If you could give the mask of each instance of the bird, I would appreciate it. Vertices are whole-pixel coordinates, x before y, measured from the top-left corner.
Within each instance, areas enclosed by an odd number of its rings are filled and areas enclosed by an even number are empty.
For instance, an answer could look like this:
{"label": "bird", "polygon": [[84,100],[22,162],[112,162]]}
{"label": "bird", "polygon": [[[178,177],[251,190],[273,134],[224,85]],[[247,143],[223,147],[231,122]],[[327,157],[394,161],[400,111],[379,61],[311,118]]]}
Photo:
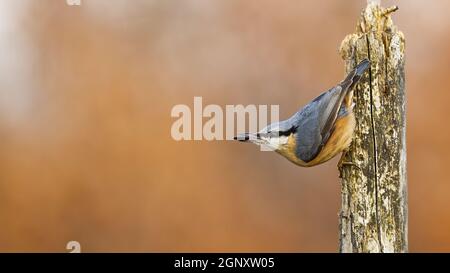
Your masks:
{"label": "bird", "polygon": [[256,133],[247,133],[239,134],[233,138],[242,142],[249,142],[262,146],[278,153],[293,163],[302,167],[310,167],[318,165],[328,161],[340,153],[343,153],[338,164],[339,168],[347,164],[351,165],[354,163],[342,161],[352,140],[356,124],[356,120],[353,110],[354,106],[353,99],[353,89],[362,77],[364,73],[370,66],[370,60],[364,59],[346,76],[344,80],[332,88],[324,92],[294,114],[289,118],[285,120],[273,123]]}

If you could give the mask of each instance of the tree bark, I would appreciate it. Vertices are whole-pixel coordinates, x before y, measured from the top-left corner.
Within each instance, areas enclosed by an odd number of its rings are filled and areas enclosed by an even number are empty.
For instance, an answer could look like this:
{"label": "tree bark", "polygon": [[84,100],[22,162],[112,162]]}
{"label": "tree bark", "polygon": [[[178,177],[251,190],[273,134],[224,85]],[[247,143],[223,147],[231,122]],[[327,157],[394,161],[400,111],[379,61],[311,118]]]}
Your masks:
{"label": "tree bark", "polygon": [[340,252],[408,252],[407,233],[407,185],[406,162],[406,114],[404,58],[405,41],[403,33],[397,30],[389,15],[398,8],[383,9],[376,1],[369,1],[357,25],[356,33],[348,35],[342,42],[340,52],[346,63],[346,71],[353,69],[358,62],[365,58],[371,59],[371,66],[369,71],[355,88],[354,95],[356,126],[353,142],[344,158],[345,162],[353,162],[353,165],[346,164],[340,170],[342,181],[342,206],[340,214]]}

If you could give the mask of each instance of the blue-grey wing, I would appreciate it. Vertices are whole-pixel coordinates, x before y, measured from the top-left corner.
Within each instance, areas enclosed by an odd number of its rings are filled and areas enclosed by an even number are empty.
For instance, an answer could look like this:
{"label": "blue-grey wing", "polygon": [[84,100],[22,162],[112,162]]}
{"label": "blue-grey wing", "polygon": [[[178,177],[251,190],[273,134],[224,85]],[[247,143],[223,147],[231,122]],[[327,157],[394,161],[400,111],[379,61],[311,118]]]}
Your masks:
{"label": "blue-grey wing", "polygon": [[303,108],[293,119],[296,119],[295,124],[297,124],[296,133],[296,154],[303,162],[308,162],[314,159],[326,143],[334,128],[334,124],[342,102],[342,98],[344,94],[342,87],[338,85],[324,93]]}

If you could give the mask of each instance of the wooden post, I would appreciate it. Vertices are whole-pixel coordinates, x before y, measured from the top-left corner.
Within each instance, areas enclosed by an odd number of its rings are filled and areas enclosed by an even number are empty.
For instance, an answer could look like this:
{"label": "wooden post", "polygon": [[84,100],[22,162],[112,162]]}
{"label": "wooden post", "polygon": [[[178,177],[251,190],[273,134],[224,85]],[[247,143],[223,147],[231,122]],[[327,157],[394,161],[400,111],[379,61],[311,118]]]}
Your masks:
{"label": "wooden post", "polygon": [[381,7],[378,1],[369,1],[357,25],[356,33],[348,35],[342,42],[340,52],[346,63],[346,71],[349,72],[361,59],[368,58],[371,62],[370,70],[357,86],[354,93],[355,111],[357,123],[353,141],[344,160],[356,164],[343,166],[340,171],[342,182],[342,207],[340,215],[340,252],[408,252],[407,233],[407,186],[406,163],[406,136],[404,50],[405,37],[396,27],[390,17],[391,12],[397,11],[396,7],[385,9]]}

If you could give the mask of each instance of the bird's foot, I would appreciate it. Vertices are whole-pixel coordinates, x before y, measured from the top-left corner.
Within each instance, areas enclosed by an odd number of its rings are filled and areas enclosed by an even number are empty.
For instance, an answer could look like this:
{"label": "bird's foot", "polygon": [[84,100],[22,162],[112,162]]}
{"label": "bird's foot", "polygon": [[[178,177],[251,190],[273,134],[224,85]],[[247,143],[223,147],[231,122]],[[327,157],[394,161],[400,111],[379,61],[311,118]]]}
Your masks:
{"label": "bird's foot", "polygon": [[355,167],[360,170],[361,170],[361,169],[358,164],[355,164],[357,163],[341,160],[340,160],[338,164],[339,174],[340,172],[340,178],[342,178],[342,174],[344,166],[351,166]]}

